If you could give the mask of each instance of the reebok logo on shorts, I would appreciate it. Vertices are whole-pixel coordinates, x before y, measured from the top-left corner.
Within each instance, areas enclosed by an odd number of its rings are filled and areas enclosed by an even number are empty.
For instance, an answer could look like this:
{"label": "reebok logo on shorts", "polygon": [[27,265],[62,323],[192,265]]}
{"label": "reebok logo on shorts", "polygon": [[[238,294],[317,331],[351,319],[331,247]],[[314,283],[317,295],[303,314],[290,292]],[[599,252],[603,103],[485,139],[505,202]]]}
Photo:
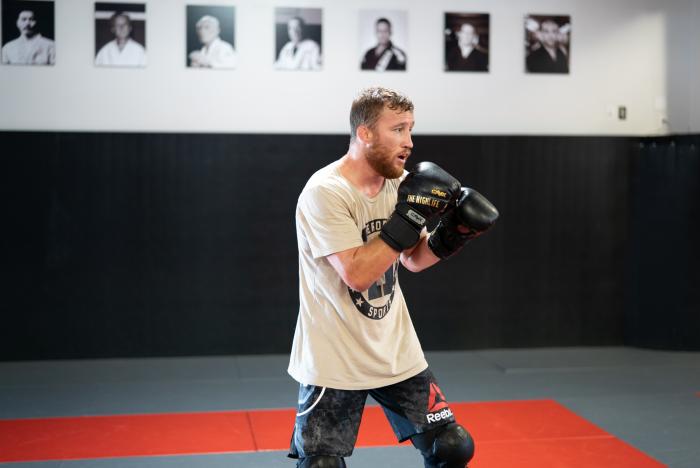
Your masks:
{"label": "reebok logo on shorts", "polygon": [[434,412],[448,407],[446,399],[436,383],[432,382],[430,384],[430,390],[428,402],[428,412]]}
{"label": "reebok logo on shorts", "polygon": [[428,414],[426,414],[426,418],[429,423],[433,423],[442,420],[447,419],[453,416],[452,412],[449,408],[446,399],[436,383],[432,382],[430,384],[430,391],[428,401]]}

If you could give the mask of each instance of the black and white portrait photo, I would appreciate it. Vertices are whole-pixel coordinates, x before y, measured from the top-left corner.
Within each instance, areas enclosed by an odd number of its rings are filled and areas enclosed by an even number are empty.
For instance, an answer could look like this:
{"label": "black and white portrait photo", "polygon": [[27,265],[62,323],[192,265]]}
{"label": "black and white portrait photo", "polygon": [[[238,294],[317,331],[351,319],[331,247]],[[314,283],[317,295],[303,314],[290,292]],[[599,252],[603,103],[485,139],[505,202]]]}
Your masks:
{"label": "black and white portrait photo", "polygon": [[405,49],[407,41],[407,15],[405,11],[366,10],[360,12],[360,38],[361,62],[360,66],[362,70],[385,71],[405,71],[407,67],[407,57]]}
{"label": "black and white portrait photo", "polygon": [[55,65],[54,18],[54,1],[46,1],[2,0],[2,41],[1,58],[2,64],[15,65]]}
{"label": "black and white portrait photo", "polygon": [[458,13],[445,13],[445,71],[472,72],[489,72],[489,14]]}
{"label": "black and white portrait photo", "polygon": [[187,5],[187,51],[186,62],[188,67],[195,68],[232,69],[237,66],[237,55],[235,49],[235,6],[217,6]]}
{"label": "black and white portrait photo", "polygon": [[112,3],[96,2],[95,7],[95,43],[96,47],[95,66],[118,67],[145,67],[147,62],[145,45],[146,25],[146,5],[142,3]]}
{"label": "black and white portrait photo", "polygon": [[570,58],[571,16],[539,15],[526,15],[525,20],[525,53],[526,71],[530,73],[542,73],[569,74]]}
{"label": "black and white portrait photo", "polygon": [[276,8],[275,13],[275,27],[276,35],[275,39],[276,49],[274,67],[280,70],[320,70],[322,65],[321,47],[322,43],[322,10],[317,8]]}

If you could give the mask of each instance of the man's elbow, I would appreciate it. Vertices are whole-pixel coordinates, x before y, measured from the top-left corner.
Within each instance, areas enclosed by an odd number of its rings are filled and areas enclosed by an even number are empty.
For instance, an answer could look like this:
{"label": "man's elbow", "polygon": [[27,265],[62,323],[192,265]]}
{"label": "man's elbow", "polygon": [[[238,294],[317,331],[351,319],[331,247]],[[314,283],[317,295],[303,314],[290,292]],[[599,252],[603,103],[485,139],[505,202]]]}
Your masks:
{"label": "man's elbow", "polygon": [[371,287],[374,282],[360,276],[347,275],[342,279],[348,287],[356,291],[365,291]]}
{"label": "man's elbow", "polygon": [[369,277],[366,270],[362,268],[355,268],[351,267],[346,269],[342,272],[341,277],[347,286],[356,291],[364,291],[370,288],[372,285],[378,278],[373,278]]}
{"label": "man's elbow", "polygon": [[411,260],[410,257],[404,257],[402,254],[401,258],[401,262],[404,267],[409,271],[413,273],[417,273],[423,270],[425,268],[418,265]]}
{"label": "man's elbow", "polygon": [[406,269],[411,272],[414,273],[418,273],[426,269],[426,267],[421,267],[411,264],[408,266],[406,266]]}
{"label": "man's elbow", "polygon": [[330,263],[336,271],[344,283],[350,288],[357,291],[364,291],[368,289],[376,279],[368,278],[366,270],[351,260],[348,255],[342,257],[337,254],[327,256]]}

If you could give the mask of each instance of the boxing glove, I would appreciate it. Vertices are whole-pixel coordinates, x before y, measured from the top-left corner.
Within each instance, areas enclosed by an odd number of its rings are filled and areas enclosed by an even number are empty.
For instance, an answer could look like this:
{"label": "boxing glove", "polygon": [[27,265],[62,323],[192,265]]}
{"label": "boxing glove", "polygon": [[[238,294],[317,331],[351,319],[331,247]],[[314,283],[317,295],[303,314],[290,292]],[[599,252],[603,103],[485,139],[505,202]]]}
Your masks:
{"label": "boxing glove", "polygon": [[421,162],[408,174],[398,187],[398,194],[397,203],[394,211],[380,231],[380,237],[393,249],[400,252],[415,245],[419,241],[422,228],[429,222],[442,214],[450,205],[454,205],[460,192],[460,182],[434,163],[428,162]]}
{"label": "boxing glove", "polygon": [[428,244],[433,253],[438,257],[444,259],[448,258],[460,251],[466,243],[482,234],[492,227],[499,215],[497,209],[482,195],[473,189],[462,187],[456,206],[449,208],[442,216],[438,224],[429,237]]}

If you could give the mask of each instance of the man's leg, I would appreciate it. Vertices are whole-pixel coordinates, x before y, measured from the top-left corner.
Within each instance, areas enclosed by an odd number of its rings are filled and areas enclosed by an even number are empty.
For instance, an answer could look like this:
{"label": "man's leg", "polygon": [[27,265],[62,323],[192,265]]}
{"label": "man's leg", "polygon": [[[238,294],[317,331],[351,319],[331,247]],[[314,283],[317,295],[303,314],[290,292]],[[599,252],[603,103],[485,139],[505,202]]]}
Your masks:
{"label": "man's leg", "polygon": [[474,443],[468,432],[456,422],[453,414],[431,371],[427,369],[417,375],[396,384],[369,391],[371,396],[380,403],[399,441],[410,439],[416,448],[420,450],[424,458],[426,468],[464,468],[474,455]]}
{"label": "man's leg", "polygon": [[356,441],[358,430],[368,391],[359,391],[341,390],[302,384],[299,391],[298,408],[288,456],[299,459],[297,467],[306,468],[345,468],[344,458],[351,455]]}

